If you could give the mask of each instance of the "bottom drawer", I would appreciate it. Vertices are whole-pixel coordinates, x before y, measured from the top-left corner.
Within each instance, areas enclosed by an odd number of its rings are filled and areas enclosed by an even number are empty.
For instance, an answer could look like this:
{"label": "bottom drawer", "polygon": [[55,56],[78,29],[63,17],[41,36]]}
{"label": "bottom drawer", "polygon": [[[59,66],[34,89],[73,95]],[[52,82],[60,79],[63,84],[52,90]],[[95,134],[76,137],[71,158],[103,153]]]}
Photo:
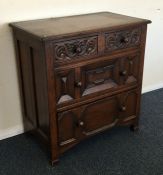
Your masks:
{"label": "bottom drawer", "polygon": [[92,135],[112,127],[119,124],[123,124],[127,123],[131,120],[135,119],[137,114],[140,94],[139,95],[140,90],[132,90],[114,96],[108,97],[80,107],[69,110],[64,112],[58,113],[58,131],[59,145],[61,146],[74,143],[85,137]]}

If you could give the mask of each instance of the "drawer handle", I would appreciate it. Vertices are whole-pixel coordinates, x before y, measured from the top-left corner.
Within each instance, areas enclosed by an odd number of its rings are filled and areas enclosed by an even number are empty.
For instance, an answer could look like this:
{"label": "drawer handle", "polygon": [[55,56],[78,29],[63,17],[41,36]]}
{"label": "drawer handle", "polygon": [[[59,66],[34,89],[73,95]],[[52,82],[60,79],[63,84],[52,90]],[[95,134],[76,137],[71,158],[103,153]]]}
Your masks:
{"label": "drawer handle", "polygon": [[123,71],[121,71],[120,74],[122,76],[126,76],[127,75],[127,71],[125,70]]}
{"label": "drawer handle", "polygon": [[97,85],[101,84],[105,82],[105,79],[98,79],[100,80],[96,80],[93,82],[96,86]]}
{"label": "drawer handle", "polygon": [[125,37],[122,37],[120,41],[122,43],[128,43],[129,42],[129,38]]}
{"label": "drawer handle", "polygon": [[88,52],[91,52],[93,48],[89,47],[88,50]]}
{"label": "drawer handle", "polygon": [[124,112],[125,110],[126,112],[126,106],[121,106],[120,109],[120,111]]}
{"label": "drawer handle", "polygon": [[75,85],[77,87],[81,87],[82,86],[82,82],[76,82]]}
{"label": "drawer handle", "polygon": [[84,126],[84,122],[83,121],[79,121],[79,126],[82,126],[80,127]]}
{"label": "drawer handle", "polygon": [[61,55],[61,58],[65,58],[66,54],[65,56],[65,53],[61,53],[60,57]]}
{"label": "drawer handle", "polygon": [[82,52],[82,49],[79,47],[78,47],[73,51],[78,54]]}

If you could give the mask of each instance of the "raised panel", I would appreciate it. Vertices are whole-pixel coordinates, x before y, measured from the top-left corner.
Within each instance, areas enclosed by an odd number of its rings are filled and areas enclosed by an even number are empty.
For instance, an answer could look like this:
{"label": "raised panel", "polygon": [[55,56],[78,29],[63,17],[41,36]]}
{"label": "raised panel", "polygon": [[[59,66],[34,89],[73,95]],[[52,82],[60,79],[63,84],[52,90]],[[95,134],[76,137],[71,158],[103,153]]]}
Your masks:
{"label": "raised panel", "polygon": [[80,120],[84,123],[82,129],[83,129],[82,132],[84,135],[89,135],[94,134],[109,128],[114,126],[118,121],[119,113],[119,104],[117,96],[108,98],[95,102],[83,107],[83,111],[82,111],[80,116]]}
{"label": "raised panel", "polygon": [[59,139],[59,145],[61,146],[72,143],[73,142],[77,139],[77,119],[76,114],[72,111],[67,111],[65,112],[59,113],[58,116],[58,129],[59,137],[58,135]]}
{"label": "raised panel", "polygon": [[118,58],[116,59],[107,61],[99,62],[85,66],[81,68],[81,75],[82,83],[81,92],[81,96],[83,96],[98,92],[102,92],[104,90],[110,90],[117,87],[119,83],[119,60]]}
{"label": "raised panel", "polygon": [[134,54],[136,55],[132,55],[125,57],[124,56],[121,60],[121,69],[120,74],[122,78],[122,83],[125,84],[137,83],[138,82],[139,68],[139,61],[140,57],[139,54]]}
{"label": "raised panel", "polygon": [[71,69],[69,70],[62,71],[60,72],[56,72],[56,92],[57,104],[64,103],[62,102],[67,102],[73,100],[75,97],[75,90],[74,86],[75,78],[75,69]]}

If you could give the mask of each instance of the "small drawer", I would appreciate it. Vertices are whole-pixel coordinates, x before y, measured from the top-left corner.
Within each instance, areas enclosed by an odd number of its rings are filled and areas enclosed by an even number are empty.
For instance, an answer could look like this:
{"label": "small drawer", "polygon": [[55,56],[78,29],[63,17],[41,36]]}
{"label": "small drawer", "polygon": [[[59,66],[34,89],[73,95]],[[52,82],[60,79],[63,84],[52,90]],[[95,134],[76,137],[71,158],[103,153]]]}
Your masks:
{"label": "small drawer", "polygon": [[128,30],[130,29],[118,31],[116,31],[105,33],[105,52],[110,52],[119,50],[133,47],[136,47],[140,45],[141,37],[141,28],[135,28],[133,29]]}
{"label": "small drawer", "polygon": [[96,56],[98,53],[98,36],[88,36],[90,37],[85,37],[73,39],[68,40],[60,41],[54,44],[54,52],[55,62],[60,63],[62,63],[71,62],[79,59],[93,57],[91,56]]}

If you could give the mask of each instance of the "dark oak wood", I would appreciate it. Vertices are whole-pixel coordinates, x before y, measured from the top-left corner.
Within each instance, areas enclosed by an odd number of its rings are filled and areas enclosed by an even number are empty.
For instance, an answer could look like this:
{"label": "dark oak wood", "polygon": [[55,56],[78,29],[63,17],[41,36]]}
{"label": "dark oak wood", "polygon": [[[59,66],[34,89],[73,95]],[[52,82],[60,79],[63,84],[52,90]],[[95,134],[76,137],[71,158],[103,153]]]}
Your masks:
{"label": "dark oak wood", "polygon": [[52,165],[57,164],[60,155],[84,139],[118,125],[124,125],[131,126],[134,130],[138,129],[140,105],[144,57],[146,36],[147,24],[152,21],[106,12],[99,13],[39,20],[11,23],[13,30],[17,61],[18,65],[18,73],[20,81],[20,90],[24,120],[24,125],[27,129],[27,121],[37,134],[48,146],[51,151],[51,161]]}
{"label": "dark oak wood", "polygon": [[113,13],[109,12],[102,12],[98,13],[88,14],[81,15],[64,17],[35,20],[27,21],[12,23],[11,26],[13,26],[24,31],[26,31],[36,37],[42,39],[49,39],[57,36],[75,34],[79,33],[96,31],[98,30],[118,27],[122,27],[130,25],[139,25],[146,23],[151,23],[149,22],[151,21],[138,18],[135,18],[123,15]]}

